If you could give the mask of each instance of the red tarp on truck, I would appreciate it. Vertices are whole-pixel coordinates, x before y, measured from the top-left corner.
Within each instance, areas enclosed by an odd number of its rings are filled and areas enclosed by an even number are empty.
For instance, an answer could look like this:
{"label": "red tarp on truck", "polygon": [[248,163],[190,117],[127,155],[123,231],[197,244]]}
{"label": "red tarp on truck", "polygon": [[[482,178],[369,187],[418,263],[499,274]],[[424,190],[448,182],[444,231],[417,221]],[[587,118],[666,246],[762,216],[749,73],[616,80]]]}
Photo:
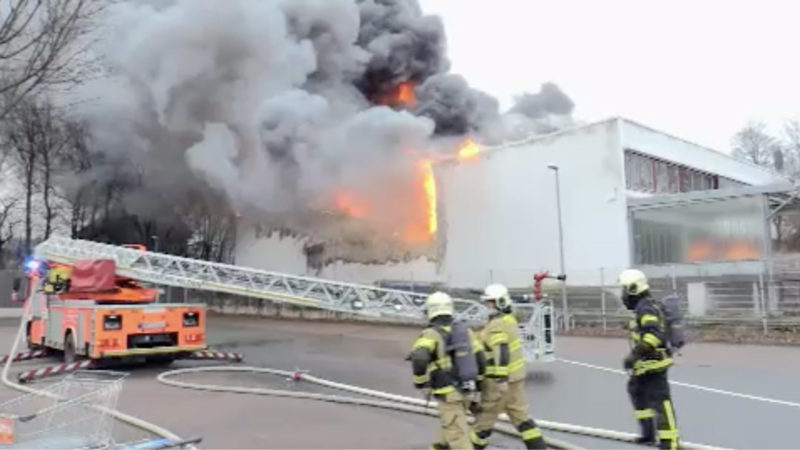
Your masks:
{"label": "red tarp on truck", "polygon": [[110,291],[115,289],[115,261],[108,259],[100,259],[96,260],[87,260],[77,261],[74,265],[71,272],[70,291],[89,292],[93,292]]}

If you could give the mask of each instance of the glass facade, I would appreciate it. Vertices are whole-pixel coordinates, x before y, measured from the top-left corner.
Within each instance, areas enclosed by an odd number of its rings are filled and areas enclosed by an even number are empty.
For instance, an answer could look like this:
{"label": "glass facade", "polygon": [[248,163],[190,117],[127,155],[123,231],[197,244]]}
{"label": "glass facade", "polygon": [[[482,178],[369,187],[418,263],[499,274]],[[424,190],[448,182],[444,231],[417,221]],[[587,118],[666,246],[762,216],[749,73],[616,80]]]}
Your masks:
{"label": "glass facade", "polygon": [[634,257],[635,264],[652,264],[687,263],[713,261],[735,261],[759,259],[764,256],[765,229],[763,221],[762,205],[763,197],[755,195],[701,203],[678,205],[631,211]]}
{"label": "glass facade", "polygon": [[625,153],[625,162],[626,184],[627,189],[640,192],[666,194],[744,186],[746,184],[720,176],[700,171],[686,166],[680,165],[627,149]]}

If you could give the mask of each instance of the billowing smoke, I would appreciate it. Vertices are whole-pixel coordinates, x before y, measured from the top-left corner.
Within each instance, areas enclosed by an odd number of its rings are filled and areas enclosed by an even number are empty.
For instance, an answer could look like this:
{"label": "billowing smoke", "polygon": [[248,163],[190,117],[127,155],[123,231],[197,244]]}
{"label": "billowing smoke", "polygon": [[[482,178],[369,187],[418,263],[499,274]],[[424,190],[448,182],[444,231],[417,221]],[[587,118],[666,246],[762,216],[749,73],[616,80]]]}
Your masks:
{"label": "billowing smoke", "polygon": [[509,139],[520,139],[532,134],[538,134],[550,132],[569,126],[573,123],[572,115],[574,103],[556,84],[550,82],[542,84],[539,93],[524,93],[516,97],[514,105],[504,117],[505,129],[504,138]]}
{"label": "billowing smoke", "polygon": [[[128,197],[132,208],[152,214],[171,207],[187,192],[200,186],[225,195],[232,209],[255,220],[266,220],[278,226],[309,232],[323,216],[354,196],[364,205],[347,206],[353,214],[363,215],[373,226],[395,235],[403,230],[392,229],[415,213],[406,188],[419,176],[418,161],[433,155],[439,138],[470,134],[497,140],[537,124],[550,117],[569,117],[573,104],[554,84],[544,85],[540,94],[522,96],[509,115],[500,115],[496,99],[470,87],[462,77],[450,74],[441,19],[423,14],[416,0],[178,0],[153,6],[139,2],[122,2],[109,9],[103,55],[110,64],[110,78],[87,86],[86,95],[93,98],[85,110],[98,148],[112,168],[122,160],[136,168],[142,187]],[[404,84],[416,98],[398,108],[389,98]],[[95,177],[117,176],[101,166],[91,175]],[[523,125],[509,127],[508,117],[523,118]]]}
{"label": "billowing smoke", "polygon": [[420,115],[431,118],[436,124],[436,134],[449,135],[481,134],[485,127],[499,120],[499,104],[496,99],[481,91],[471,88],[462,76],[448,73],[434,75],[428,79],[417,89],[418,104],[415,112]]}
{"label": "billowing smoke", "polygon": [[443,24],[437,16],[424,16],[416,0],[359,0],[361,22],[357,44],[371,55],[366,69],[356,84],[369,99],[376,99],[394,89],[400,82],[411,82],[417,84],[436,74],[446,72],[449,68],[449,62],[446,57],[446,45]]}

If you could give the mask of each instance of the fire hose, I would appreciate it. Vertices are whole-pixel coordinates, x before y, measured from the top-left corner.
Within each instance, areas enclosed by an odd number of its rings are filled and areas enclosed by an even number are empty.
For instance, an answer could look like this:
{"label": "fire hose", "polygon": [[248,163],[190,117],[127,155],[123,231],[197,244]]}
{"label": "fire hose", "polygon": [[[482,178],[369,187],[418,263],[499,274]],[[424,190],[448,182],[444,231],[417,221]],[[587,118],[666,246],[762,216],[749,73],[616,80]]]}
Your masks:
{"label": "fire hose", "polygon": [[[171,370],[158,375],[158,381],[168,385],[180,388],[207,391],[249,394],[316,400],[340,404],[367,406],[432,416],[438,416],[435,402],[401,396],[339,383],[311,376],[299,371],[289,371],[278,369],[254,367],[222,366],[213,366]],[[286,377],[296,381],[305,381],[332,388],[374,397],[383,398],[383,400],[307,392],[274,389],[203,384],[179,381],[170,378],[177,375],[200,372],[238,372],[261,373]],[[583,450],[582,448],[554,438],[545,437],[549,448],[568,450]],[[509,423],[503,423],[495,426],[496,431],[512,436],[518,436],[518,431]]]}
{"label": "fire hose", "polygon": [[[370,406],[436,416],[438,412],[434,401],[429,406],[425,400],[351,385],[320,378],[298,371],[290,371],[270,368],[231,366],[216,366],[179,369],[167,371],[158,375],[157,381],[174,387],[204,391],[223,392],[308,399],[347,404]],[[297,381],[304,381],[330,388],[376,398],[381,400],[315,393],[262,388],[195,383],[175,380],[171,378],[184,374],[194,374],[203,372],[239,372],[262,373],[287,377]],[[638,436],[634,434],[537,419],[537,424],[544,429],[560,432],[623,442],[634,443]],[[517,430],[511,425],[508,417],[503,413],[499,418],[502,422],[495,426],[495,430],[513,436],[517,436]],[[722,450],[717,447],[681,441],[681,448],[688,450]],[[575,449],[579,447],[547,436],[546,441],[551,448]]]}
{"label": "fire hose", "polygon": [[[8,375],[13,357],[17,352],[19,344],[23,339],[27,322],[30,316],[28,309],[24,307],[24,311],[17,334],[13,342],[11,350],[0,375],[0,380],[5,385],[12,389],[22,392],[51,398],[59,400],[60,398],[54,394],[19,384],[10,380]],[[96,405],[92,407],[100,411],[109,415],[122,422],[147,432],[170,440],[174,442],[184,442],[182,438],[166,429],[154,424],[111,408]],[[196,449],[192,444],[185,446],[191,449]]]}

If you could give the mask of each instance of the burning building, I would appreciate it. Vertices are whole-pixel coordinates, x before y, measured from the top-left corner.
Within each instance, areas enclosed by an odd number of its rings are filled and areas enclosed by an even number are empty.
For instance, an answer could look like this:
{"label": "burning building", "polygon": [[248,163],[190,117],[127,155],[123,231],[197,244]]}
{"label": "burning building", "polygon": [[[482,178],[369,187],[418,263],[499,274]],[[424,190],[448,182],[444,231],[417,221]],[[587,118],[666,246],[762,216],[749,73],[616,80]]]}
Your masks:
{"label": "burning building", "polygon": [[[611,278],[616,271],[633,264],[675,264],[702,261],[746,260],[762,258],[763,243],[758,237],[763,229],[762,216],[758,214],[760,197],[748,191],[785,180],[765,169],[735,160],[726,155],[624,119],[611,119],[502,145],[481,147],[469,140],[448,157],[433,164],[435,196],[429,205],[437,226],[428,228],[432,236],[430,252],[402,260],[356,262],[333,258],[325,260],[326,243],[317,247],[315,266],[303,249],[304,238],[260,234],[248,225],[240,225],[237,264],[361,282],[373,282],[386,279],[440,282],[459,287],[479,287],[493,280],[517,287],[530,286],[532,274],[543,269],[558,270],[560,262],[558,222],[554,172],[547,166],[557,167],[561,191],[565,266],[571,283],[598,284],[604,267]],[[702,203],[687,210],[688,201],[699,197],[736,197],[736,201],[720,209]]]}

